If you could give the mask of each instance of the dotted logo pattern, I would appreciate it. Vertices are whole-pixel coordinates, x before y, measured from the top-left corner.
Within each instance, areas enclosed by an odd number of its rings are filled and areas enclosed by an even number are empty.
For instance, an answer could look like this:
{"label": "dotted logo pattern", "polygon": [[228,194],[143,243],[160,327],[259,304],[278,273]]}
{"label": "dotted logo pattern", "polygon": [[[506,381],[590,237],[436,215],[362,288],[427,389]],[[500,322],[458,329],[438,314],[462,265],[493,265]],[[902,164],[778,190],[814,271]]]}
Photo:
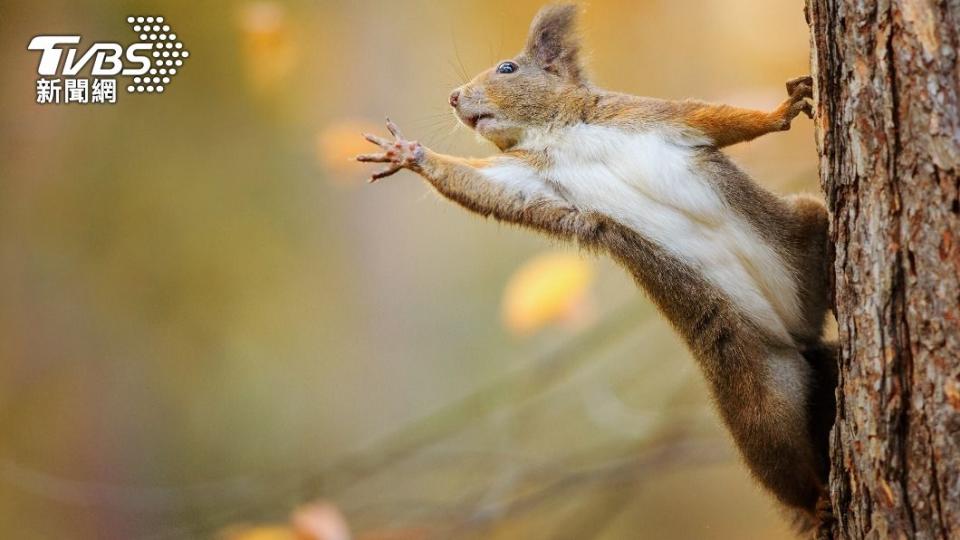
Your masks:
{"label": "dotted logo pattern", "polygon": [[170,26],[166,24],[163,16],[131,16],[126,19],[133,31],[138,34],[140,42],[152,44],[151,62],[148,72],[140,76],[133,77],[132,84],[127,86],[127,91],[131,93],[162,93],[171,80],[176,74],[190,54],[172,31]]}

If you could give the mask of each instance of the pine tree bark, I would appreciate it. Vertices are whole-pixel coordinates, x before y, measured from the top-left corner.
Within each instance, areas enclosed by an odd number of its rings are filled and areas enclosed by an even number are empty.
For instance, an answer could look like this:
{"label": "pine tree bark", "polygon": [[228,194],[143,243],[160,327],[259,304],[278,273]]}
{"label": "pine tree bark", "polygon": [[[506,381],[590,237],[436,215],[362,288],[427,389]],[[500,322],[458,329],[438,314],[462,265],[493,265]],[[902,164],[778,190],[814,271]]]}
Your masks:
{"label": "pine tree bark", "polygon": [[960,192],[960,61],[960,0],[808,0],[807,14],[812,36],[812,72],[815,82],[816,122],[821,181],[831,215],[834,292],[841,350],[836,423],[831,438],[831,498],[835,521],[828,535],[834,538],[960,538]]}

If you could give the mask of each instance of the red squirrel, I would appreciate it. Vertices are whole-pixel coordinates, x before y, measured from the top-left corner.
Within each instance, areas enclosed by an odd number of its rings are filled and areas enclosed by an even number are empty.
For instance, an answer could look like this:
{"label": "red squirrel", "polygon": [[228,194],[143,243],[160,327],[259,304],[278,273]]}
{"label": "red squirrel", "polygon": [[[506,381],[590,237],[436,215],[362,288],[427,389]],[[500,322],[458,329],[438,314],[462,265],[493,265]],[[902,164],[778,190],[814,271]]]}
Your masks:
{"label": "red squirrel", "polygon": [[810,196],[777,197],[754,182],[720,151],[724,147],[788,128],[800,112],[812,117],[812,81],[806,76],[787,83],[788,98],[771,113],[693,101],[669,101],[602,90],[589,83],[579,59],[580,43],[575,29],[577,10],[572,4],[543,7],[534,20],[523,52],[482,72],[448,96],[458,120],[497,146],[501,154],[479,160],[442,155],[403,137],[395,124],[386,120],[393,139],[364,135],[384,151],[357,156],[357,161],[389,164],[372,175],[371,182],[406,168],[424,177],[441,195],[480,215],[530,228],[611,256],[628,270],[686,342],[708,380],[717,407],[753,476],[806,524],[813,525],[828,475],[827,437],[834,417],[835,347],[823,341],[823,328],[828,307],[827,214],[824,203]]}

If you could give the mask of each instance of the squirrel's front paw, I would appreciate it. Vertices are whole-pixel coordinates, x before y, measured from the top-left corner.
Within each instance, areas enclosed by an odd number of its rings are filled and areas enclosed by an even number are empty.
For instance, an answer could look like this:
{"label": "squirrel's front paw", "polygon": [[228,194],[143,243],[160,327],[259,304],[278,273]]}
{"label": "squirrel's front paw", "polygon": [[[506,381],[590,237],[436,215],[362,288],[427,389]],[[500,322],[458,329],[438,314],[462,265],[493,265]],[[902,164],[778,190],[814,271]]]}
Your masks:
{"label": "squirrel's front paw", "polygon": [[811,76],[802,76],[790,80],[786,82],[786,89],[788,94],[792,97],[798,94],[802,94],[802,97],[807,98],[812,98],[812,91],[813,81]]}
{"label": "squirrel's front paw", "polygon": [[787,91],[790,97],[777,109],[776,114],[778,118],[780,130],[788,130],[792,120],[802,112],[809,118],[813,118],[813,109],[810,100],[813,96],[813,82],[811,77],[810,76],[800,77],[787,81],[786,86]]}
{"label": "squirrel's front paw", "polygon": [[424,149],[420,142],[405,140],[394,122],[387,118],[386,123],[387,128],[394,137],[393,141],[371,134],[364,134],[364,138],[385,150],[381,153],[363,154],[356,156],[356,160],[362,162],[375,162],[390,163],[387,167],[371,175],[370,182],[389,176],[404,168],[414,169],[424,157]]}

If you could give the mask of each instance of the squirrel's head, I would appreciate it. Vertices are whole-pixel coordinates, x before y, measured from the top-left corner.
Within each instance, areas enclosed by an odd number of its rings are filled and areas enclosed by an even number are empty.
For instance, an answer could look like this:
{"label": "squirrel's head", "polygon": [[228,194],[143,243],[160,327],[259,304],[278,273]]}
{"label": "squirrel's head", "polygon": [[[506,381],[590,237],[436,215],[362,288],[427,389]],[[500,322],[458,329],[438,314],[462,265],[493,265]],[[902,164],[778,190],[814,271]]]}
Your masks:
{"label": "squirrel's head", "polygon": [[518,144],[530,130],[570,122],[579,117],[588,91],[588,84],[579,63],[579,41],[575,28],[577,9],[575,5],[564,4],[543,7],[532,23],[525,48],[521,53],[482,72],[469,82],[453,91],[448,100],[460,121],[504,150]]}

